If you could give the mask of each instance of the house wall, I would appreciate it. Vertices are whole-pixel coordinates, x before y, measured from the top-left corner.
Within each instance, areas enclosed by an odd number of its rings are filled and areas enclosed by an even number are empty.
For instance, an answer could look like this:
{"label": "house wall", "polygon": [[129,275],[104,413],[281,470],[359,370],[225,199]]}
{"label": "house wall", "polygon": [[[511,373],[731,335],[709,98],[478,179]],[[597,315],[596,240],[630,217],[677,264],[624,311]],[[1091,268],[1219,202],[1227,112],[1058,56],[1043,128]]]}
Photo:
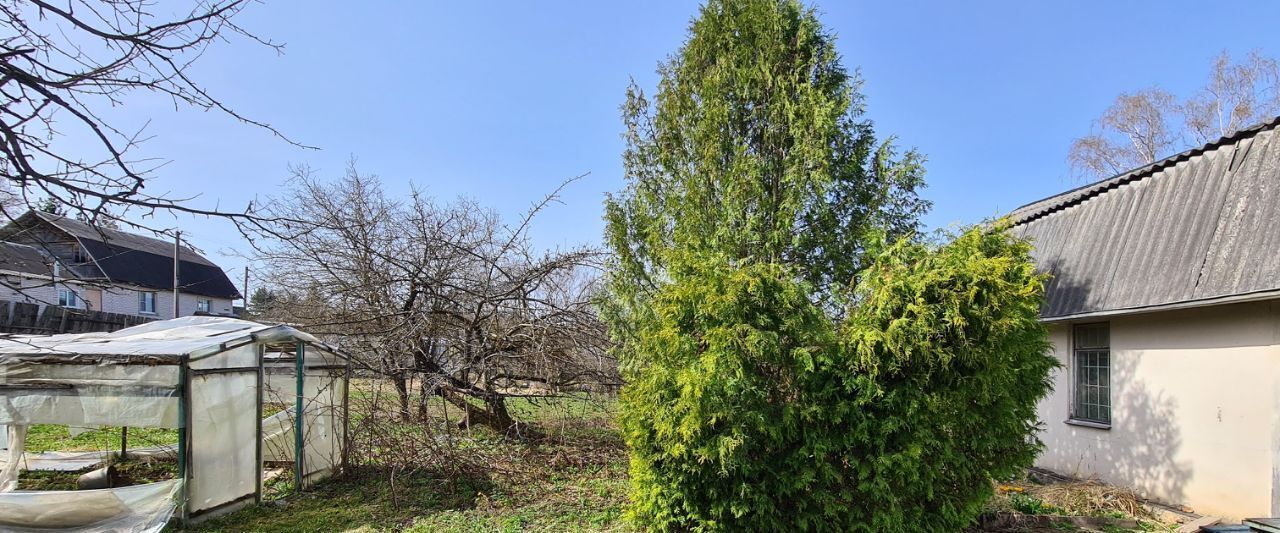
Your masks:
{"label": "house wall", "polygon": [[1066,424],[1071,412],[1072,384],[1070,323],[1050,326],[1055,354],[1065,366],[1054,374],[1055,391],[1038,406],[1044,428],[1040,436],[1046,446],[1036,465],[1061,473],[1082,477],[1095,476],[1107,482],[1133,487],[1147,497],[1164,502],[1186,504],[1199,513],[1235,518],[1277,515],[1280,499],[1276,458],[1280,443],[1278,397],[1280,390],[1280,303],[1258,302],[1110,318],[1112,423],[1109,430]]}
{"label": "house wall", "polygon": [[4,276],[5,283],[0,285],[0,300],[33,303],[44,305],[59,303],[57,289],[51,280],[47,278],[40,279],[27,276],[0,274]]}
{"label": "house wall", "polygon": [[80,278],[99,278],[103,276],[102,272],[92,260],[80,264],[74,261],[79,242],[74,238],[45,224],[41,224],[24,230],[6,240],[32,246],[57,258],[60,262],[73,270]]}
{"label": "house wall", "polygon": [[[173,311],[173,296],[171,291],[134,287],[111,287],[103,292],[103,311],[117,313],[143,315],[139,311],[139,292],[156,292],[156,314],[142,316],[153,316],[158,319],[167,319],[174,318]],[[179,296],[179,316],[189,316],[196,313],[198,299],[207,297],[182,292]],[[211,302],[210,314],[219,315],[232,315],[232,303],[231,299],[215,298],[208,298]]]}

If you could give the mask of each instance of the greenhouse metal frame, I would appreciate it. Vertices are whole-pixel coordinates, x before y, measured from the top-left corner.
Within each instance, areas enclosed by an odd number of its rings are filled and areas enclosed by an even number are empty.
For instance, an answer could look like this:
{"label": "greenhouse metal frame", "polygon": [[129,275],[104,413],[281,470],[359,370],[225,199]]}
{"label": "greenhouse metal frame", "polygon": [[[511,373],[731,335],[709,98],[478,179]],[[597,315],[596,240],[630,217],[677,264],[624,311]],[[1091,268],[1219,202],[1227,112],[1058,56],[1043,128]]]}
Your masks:
{"label": "greenhouse metal frame", "polygon": [[[0,337],[0,421],[7,450],[0,473],[0,529],[21,531],[57,527],[105,530],[159,530],[175,512],[183,521],[204,519],[263,499],[265,464],[293,465],[295,490],[347,468],[348,398],[352,368],[350,358],[311,335],[288,326],[273,326],[221,317],[184,317],[106,333]],[[76,427],[122,426],[177,429],[177,479],[128,487],[71,491],[14,491],[20,470],[33,459],[23,457],[27,427],[32,424],[63,424]],[[267,406],[281,410],[264,419]]]}

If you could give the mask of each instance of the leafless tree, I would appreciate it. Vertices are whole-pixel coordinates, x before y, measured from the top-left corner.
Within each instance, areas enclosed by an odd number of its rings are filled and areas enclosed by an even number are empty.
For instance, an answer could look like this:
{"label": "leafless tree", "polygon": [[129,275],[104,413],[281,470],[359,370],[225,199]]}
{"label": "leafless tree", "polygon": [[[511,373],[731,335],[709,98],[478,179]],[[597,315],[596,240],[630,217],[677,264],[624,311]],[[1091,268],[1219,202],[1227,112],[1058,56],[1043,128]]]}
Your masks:
{"label": "leafless tree", "polygon": [[1203,144],[1231,134],[1241,129],[1280,115],[1280,70],[1275,59],[1264,56],[1255,50],[1241,63],[1232,63],[1229,54],[1224,51],[1215,60],[1208,84],[1184,104],[1183,109],[1187,127],[1196,144]]}
{"label": "leafless tree", "polygon": [[1120,95],[1095,124],[1093,134],[1074,140],[1069,153],[1069,162],[1076,175],[1087,177],[1105,177],[1156,161],[1177,144],[1177,127],[1172,114],[1176,109],[1176,98],[1171,94],[1154,87],[1134,93]]}
{"label": "leafless tree", "polygon": [[1184,101],[1155,86],[1135,93],[1122,93],[1094,124],[1090,134],[1073,141],[1068,154],[1068,161],[1074,176],[1083,180],[1100,179],[1155,162],[1178,151],[1212,141],[1280,114],[1280,71],[1275,60],[1255,51],[1241,63],[1233,63],[1229,54],[1224,51],[1216,58],[1207,85]]}
{"label": "leafless tree", "polygon": [[530,245],[527,233],[534,216],[557,199],[558,190],[537,203],[515,225],[505,225],[497,215],[469,200],[438,204],[417,191],[398,201],[383,192],[378,179],[349,168],[343,179],[329,184],[316,179],[307,168],[296,169],[289,194],[272,203],[270,213],[281,221],[257,242],[257,261],[264,265],[274,292],[273,318],[303,325],[310,331],[335,337],[371,369],[395,382],[401,418],[412,417],[411,397],[417,395],[419,416],[425,416],[429,400],[439,397],[464,410],[463,424],[484,424],[505,432],[520,431],[507,409],[506,398],[554,395],[584,387],[612,386],[617,383],[616,365],[606,355],[607,336],[592,307],[597,276],[598,251],[586,248],[539,253]]}
{"label": "leafless tree", "polygon": [[0,168],[7,186],[24,201],[16,205],[0,203],[9,220],[40,198],[51,198],[65,206],[68,215],[92,221],[121,216],[126,209],[164,210],[252,220],[252,209],[232,212],[192,206],[188,200],[153,194],[144,190],[149,178],[165,161],[134,156],[146,136],[144,126],[137,130],[108,118],[104,111],[123,104],[131,93],[153,93],[169,99],[175,106],[218,111],[238,121],[262,128],[284,138],[274,127],[238,113],[190,75],[192,65],[213,45],[240,37],[279,52],[282,45],[256,36],[234,21],[253,0],[192,0],[184,4],[147,0],[0,0],[0,117]]}

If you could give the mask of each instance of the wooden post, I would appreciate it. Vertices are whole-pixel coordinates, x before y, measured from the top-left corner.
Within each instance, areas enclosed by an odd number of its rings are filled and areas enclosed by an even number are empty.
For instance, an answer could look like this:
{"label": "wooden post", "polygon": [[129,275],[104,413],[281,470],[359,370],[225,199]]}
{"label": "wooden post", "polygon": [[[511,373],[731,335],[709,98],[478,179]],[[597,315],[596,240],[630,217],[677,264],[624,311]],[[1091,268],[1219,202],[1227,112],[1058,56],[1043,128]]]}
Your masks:
{"label": "wooden post", "polygon": [[242,316],[238,318],[246,318],[248,315],[248,308],[250,295],[249,294],[249,268],[246,264],[244,268],[242,289],[243,309]]}

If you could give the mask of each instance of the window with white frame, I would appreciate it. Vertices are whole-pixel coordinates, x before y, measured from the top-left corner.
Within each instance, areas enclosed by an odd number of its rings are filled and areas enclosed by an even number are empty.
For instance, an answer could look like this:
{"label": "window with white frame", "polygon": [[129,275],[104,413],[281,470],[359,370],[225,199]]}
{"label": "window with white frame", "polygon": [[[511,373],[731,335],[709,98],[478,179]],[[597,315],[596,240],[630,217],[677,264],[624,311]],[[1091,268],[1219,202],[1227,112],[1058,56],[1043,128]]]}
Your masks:
{"label": "window with white frame", "polygon": [[211,310],[211,300],[206,298],[200,298],[196,300],[196,311],[203,313],[209,313]]}
{"label": "window with white frame", "polygon": [[157,292],[144,292],[138,292],[139,298],[139,312],[145,314],[156,314],[156,300]]}
{"label": "window with white frame", "polygon": [[1073,334],[1074,397],[1072,419],[1102,424],[1111,424],[1109,324],[1105,323],[1075,325]]}
{"label": "window with white frame", "polygon": [[64,307],[69,307],[73,308],[78,307],[78,299],[76,294],[72,289],[65,287],[60,287],[58,290],[59,306]]}

